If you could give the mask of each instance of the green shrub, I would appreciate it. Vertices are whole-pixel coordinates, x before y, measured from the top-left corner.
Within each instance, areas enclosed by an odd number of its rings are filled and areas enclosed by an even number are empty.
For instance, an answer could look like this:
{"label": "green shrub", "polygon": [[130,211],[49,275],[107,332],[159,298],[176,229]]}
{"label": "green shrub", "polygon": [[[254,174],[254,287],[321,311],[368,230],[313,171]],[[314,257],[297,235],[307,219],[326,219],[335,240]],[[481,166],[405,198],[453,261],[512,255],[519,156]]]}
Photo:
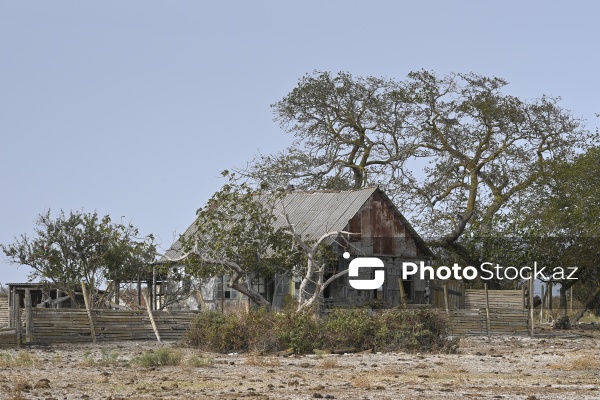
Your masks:
{"label": "green shrub", "polygon": [[279,313],[272,313],[264,311],[253,311],[237,314],[224,314],[216,312],[207,312],[199,315],[188,334],[186,341],[189,346],[215,352],[250,351],[266,354],[288,349],[298,353],[309,353],[316,349],[320,349],[357,351],[371,349],[378,351],[425,351],[448,352],[454,351],[457,346],[456,341],[448,339],[446,321],[433,311],[428,309],[405,310],[401,309],[374,312],[364,309],[338,309],[318,319],[313,311],[297,312],[290,310]]}
{"label": "green shrub", "polygon": [[186,342],[189,346],[216,352],[245,351],[258,351],[264,353],[270,353],[279,350],[279,341],[276,334],[277,318],[276,314],[262,310],[245,313],[233,314],[225,314],[218,312],[210,312],[202,313],[195,320],[186,338]]}
{"label": "green shrub", "polygon": [[396,350],[417,351],[453,352],[456,347],[456,341],[448,339],[447,332],[447,323],[439,314],[432,310],[428,309],[413,309],[409,310],[392,310],[381,313],[377,319],[377,330],[374,340],[375,348],[379,351],[392,351]]}
{"label": "green shrub", "polygon": [[192,327],[187,336],[187,341],[190,346],[212,351],[223,352],[245,349],[246,333],[242,327],[240,316],[236,314],[226,314],[218,312],[208,311],[210,312],[201,313],[195,320]]}
{"label": "green shrub", "polygon": [[284,349],[290,349],[297,353],[310,353],[313,349],[321,347],[322,337],[322,332],[320,328],[320,321],[314,316],[314,312],[307,310],[303,312],[294,312],[291,308],[277,315],[276,331],[276,335],[279,341],[279,348]]}
{"label": "green shrub", "polygon": [[378,324],[377,316],[364,309],[336,309],[321,320],[320,327],[323,333],[322,348],[334,350],[355,349],[364,349],[373,348],[373,340]]}
{"label": "green shrub", "polygon": [[188,364],[193,367],[212,367],[214,364],[214,359],[210,358],[211,357],[193,355],[188,359]]}
{"label": "green shrub", "polygon": [[150,350],[144,353],[140,356],[133,359],[132,363],[139,365],[143,367],[164,366],[173,366],[180,365],[182,360],[182,354],[181,350],[177,350],[166,348],[161,348],[154,350]]}

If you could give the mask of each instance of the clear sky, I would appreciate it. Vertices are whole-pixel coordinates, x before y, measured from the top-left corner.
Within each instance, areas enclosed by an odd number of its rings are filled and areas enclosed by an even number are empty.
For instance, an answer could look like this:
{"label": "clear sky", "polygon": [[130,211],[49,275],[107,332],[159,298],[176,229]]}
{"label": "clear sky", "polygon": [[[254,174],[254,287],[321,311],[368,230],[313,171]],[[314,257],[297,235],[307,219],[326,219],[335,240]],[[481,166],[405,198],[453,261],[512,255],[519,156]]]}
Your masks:
{"label": "clear sky", "polygon": [[[530,100],[545,94],[562,97],[562,106],[585,119],[590,130],[599,126],[600,60],[597,47],[600,37],[600,3],[593,1],[276,1],[0,1],[0,243],[9,244],[16,235],[33,232],[35,217],[46,209],[96,211],[138,226],[143,234],[154,233],[165,248],[192,222],[196,210],[224,183],[218,176],[222,169],[244,166],[257,152],[270,153],[284,148],[292,142],[273,120],[269,105],[286,95],[303,75],[316,69],[403,79],[410,70],[426,69],[441,74],[472,71],[509,80],[507,92]],[[0,253],[0,283],[26,281],[28,269],[7,264],[4,255]]]}

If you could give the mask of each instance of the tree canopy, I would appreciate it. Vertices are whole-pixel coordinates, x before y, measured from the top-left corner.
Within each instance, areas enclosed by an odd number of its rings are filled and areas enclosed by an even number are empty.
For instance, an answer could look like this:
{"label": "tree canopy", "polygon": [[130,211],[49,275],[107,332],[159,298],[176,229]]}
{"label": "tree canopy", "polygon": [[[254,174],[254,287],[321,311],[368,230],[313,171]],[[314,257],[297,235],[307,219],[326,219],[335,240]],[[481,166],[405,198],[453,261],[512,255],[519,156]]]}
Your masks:
{"label": "tree canopy", "polygon": [[[139,231],[132,225],[114,224],[108,215],[101,217],[96,212],[90,213],[72,211],[67,215],[63,210],[54,219],[49,210],[38,216],[34,236],[30,237],[24,234],[15,239],[14,243],[0,246],[10,262],[15,265],[26,265],[32,268],[30,279],[39,279],[52,282],[76,303],[75,291],[79,291],[83,280],[92,295],[107,279],[116,281],[133,279],[139,274],[147,271],[156,254],[152,236],[138,239]],[[97,302],[104,300],[98,297]]]}
{"label": "tree canopy", "polygon": [[575,297],[587,308],[600,309],[600,268],[597,263],[600,258],[600,186],[600,148],[594,147],[579,155],[572,162],[558,162],[553,165],[553,174],[537,184],[534,191],[538,201],[530,206],[528,212],[514,217],[513,224],[518,225],[519,231],[531,238],[530,242],[536,245],[535,257],[540,260],[546,260],[548,264],[570,267],[577,267],[576,280],[558,279],[549,279],[560,284],[561,307],[566,314],[566,290],[573,288]]}
{"label": "tree canopy", "polygon": [[242,172],[252,179],[279,188],[290,183],[302,188],[357,188],[369,185],[382,185],[423,234],[442,247],[460,249],[458,239],[468,230],[489,231],[497,219],[538,180],[549,173],[549,163],[559,160],[572,160],[579,149],[584,149],[597,140],[597,134],[584,130],[582,123],[558,105],[560,99],[545,96],[529,101],[504,93],[507,82],[501,78],[483,76],[472,73],[440,76],[428,71],[411,72],[405,81],[371,77],[355,77],[348,73],[335,74],[317,71],[301,78],[296,88],[272,107],[275,117],[285,131],[292,134],[295,140],[291,147],[275,155],[260,155]]}
{"label": "tree canopy", "polygon": [[[228,286],[246,295],[256,304],[269,309],[271,305],[264,295],[258,292],[252,282],[258,277],[273,279],[278,273],[288,278],[295,276],[299,282],[298,311],[317,303],[328,285],[347,271],[325,278],[326,267],[332,250],[325,243],[326,239],[348,233],[339,231],[325,232],[316,240],[305,239],[297,232],[285,209],[285,191],[278,190],[270,191],[254,187],[238,179],[235,175],[226,171],[222,174],[230,180],[197,212],[197,218],[193,226],[180,238],[177,247],[177,256],[163,258],[164,262],[183,263],[188,274],[201,278],[228,274]],[[275,223],[278,218],[285,223]]]}
{"label": "tree canopy", "polygon": [[270,278],[279,270],[284,270],[289,263],[289,243],[286,239],[287,235],[282,230],[274,227],[273,222],[275,218],[272,209],[276,196],[265,196],[259,199],[260,193],[247,184],[237,180],[235,176],[226,171],[222,174],[230,181],[211,197],[205,206],[197,211],[197,218],[191,231],[181,237],[179,241],[181,246],[177,257],[166,261],[184,263],[188,274],[198,277],[208,277],[222,275],[229,275],[228,285],[252,299],[257,304],[269,309],[270,303],[252,287],[252,281],[259,275]]}

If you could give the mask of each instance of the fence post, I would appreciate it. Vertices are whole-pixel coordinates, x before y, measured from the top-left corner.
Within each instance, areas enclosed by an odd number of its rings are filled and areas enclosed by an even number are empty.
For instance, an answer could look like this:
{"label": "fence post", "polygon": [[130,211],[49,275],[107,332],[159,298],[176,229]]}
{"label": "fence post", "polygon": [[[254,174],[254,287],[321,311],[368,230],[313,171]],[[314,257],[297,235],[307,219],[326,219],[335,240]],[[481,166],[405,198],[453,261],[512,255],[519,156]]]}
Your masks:
{"label": "fence post", "polygon": [[32,309],[31,298],[31,294],[30,289],[26,288],[25,291],[25,311],[26,333],[26,343],[30,343],[34,341],[33,320]]}
{"label": "fence post", "polygon": [[152,306],[150,302],[150,299],[148,294],[149,290],[142,292],[144,299],[146,303],[146,307],[152,327],[158,342],[161,342],[161,340],[159,332],[153,316],[152,310]]}
{"label": "fence post", "polygon": [[446,312],[448,316],[450,315],[449,308],[448,289],[448,283],[446,282],[444,282],[443,286],[443,290],[444,300]]}
{"label": "fence post", "polygon": [[485,304],[486,318],[486,327],[488,338],[490,335],[491,326],[490,319],[489,304],[488,287],[487,283],[488,282],[484,283]]}
{"label": "fence post", "polygon": [[404,290],[402,278],[398,278],[399,289],[400,291],[401,303],[404,308],[407,308],[407,303],[406,294]]}
{"label": "fence post", "polygon": [[573,313],[573,293],[572,288],[573,287],[569,288],[570,298],[570,312]]}
{"label": "fence post", "polygon": [[14,309],[13,314],[14,322],[14,326],[16,330],[16,344],[21,347],[21,331],[22,325],[21,327],[20,304],[20,296],[14,288],[13,297],[13,305]]}
{"label": "fence post", "polygon": [[88,317],[90,328],[91,336],[94,343],[96,342],[96,338],[93,319],[91,309],[90,300],[89,300],[85,282],[81,281],[81,285],[84,298],[85,305]]}
{"label": "fence post", "polygon": [[13,329],[14,325],[14,289],[9,290],[8,299],[8,310],[9,314],[8,327]]}
{"label": "fence post", "polygon": [[529,309],[529,315],[531,327],[531,337],[535,336],[534,335],[534,328],[535,324],[534,317],[534,307],[533,300],[534,298],[533,293],[534,285],[533,281],[534,277],[533,272],[530,272],[529,277]]}
{"label": "fence post", "polygon": [[542,299],[540,306],[540,314],[539,323],[542,324],[544,323],[544,304],[546,300],[545,296],[545,292],[544,290],[545,288],[543,284],[541,286],[541,301]]}

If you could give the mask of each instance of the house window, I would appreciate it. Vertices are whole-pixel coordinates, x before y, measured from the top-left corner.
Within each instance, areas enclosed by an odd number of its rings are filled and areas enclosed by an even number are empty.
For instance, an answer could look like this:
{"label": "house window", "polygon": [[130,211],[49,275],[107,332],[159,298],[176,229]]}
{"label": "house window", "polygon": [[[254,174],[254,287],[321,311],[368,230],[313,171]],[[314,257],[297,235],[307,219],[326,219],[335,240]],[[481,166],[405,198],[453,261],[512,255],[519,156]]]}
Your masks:
{"label": "house window", "polygon": [[252,288],[258,292],[262,297],[266,299],[267,297],[267,281],[264,277],[258,276],[252,282]]}
{"label": "house window", "polygon": [[300,287],[301,283],[299,279],[298,281],[294,281],[293,290],[293,295],[295,299],[298,299],[300,294]]}
{"label": "house window", "polygon": [[218,292],[219,298],[226,299],[237,299],[239,295],[239,292],[232,288],[228,286],[228,283],[230,279],[229,275],[224,275],[223,274],[222,279],[219,283],[218,288]]}

